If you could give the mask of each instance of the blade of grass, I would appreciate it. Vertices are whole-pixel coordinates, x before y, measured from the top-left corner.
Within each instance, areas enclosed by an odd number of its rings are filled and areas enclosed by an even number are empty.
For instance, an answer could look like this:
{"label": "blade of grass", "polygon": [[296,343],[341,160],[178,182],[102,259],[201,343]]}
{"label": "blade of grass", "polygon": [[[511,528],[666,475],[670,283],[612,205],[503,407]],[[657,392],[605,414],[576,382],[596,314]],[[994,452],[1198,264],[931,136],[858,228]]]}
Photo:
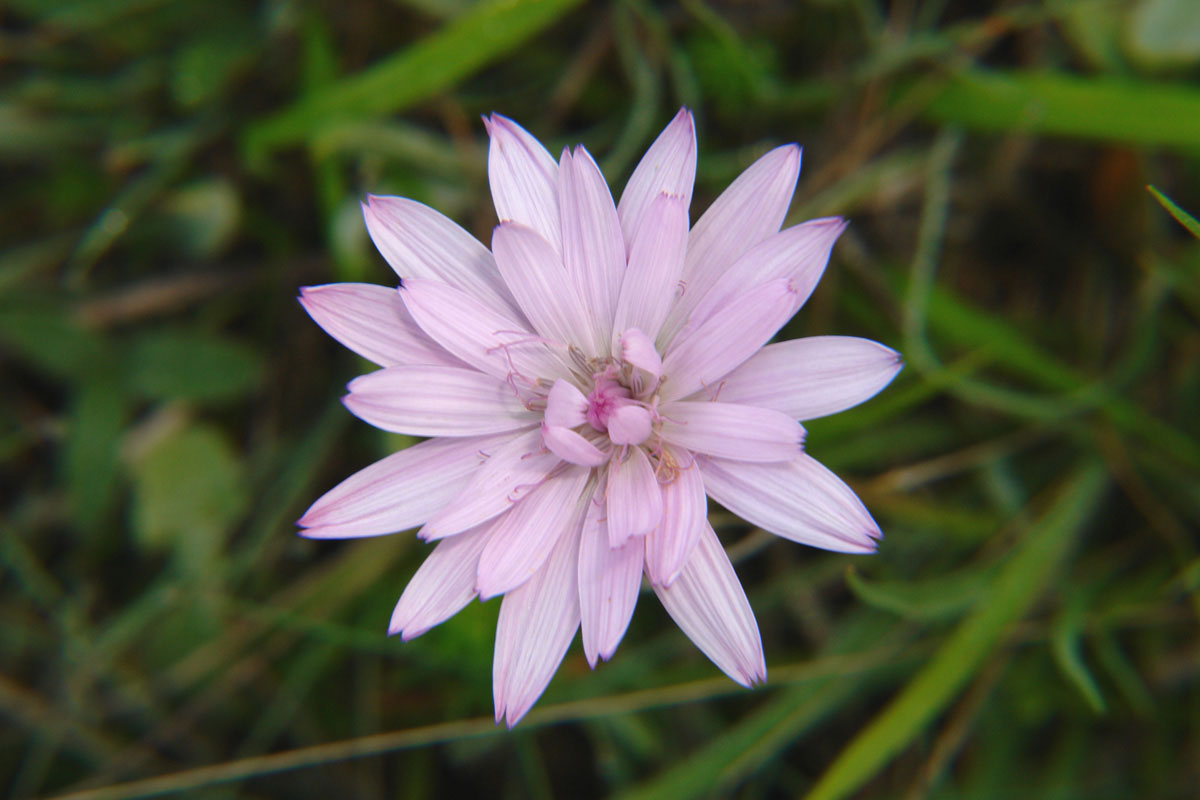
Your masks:
{"label": "blade of grass", "polygon": [[1171,216],[1189,231],[1194,236],[1200,239],[1200,222],[1194,217],[1175,203],[1168,197],[1151,184],[1147,189]]}

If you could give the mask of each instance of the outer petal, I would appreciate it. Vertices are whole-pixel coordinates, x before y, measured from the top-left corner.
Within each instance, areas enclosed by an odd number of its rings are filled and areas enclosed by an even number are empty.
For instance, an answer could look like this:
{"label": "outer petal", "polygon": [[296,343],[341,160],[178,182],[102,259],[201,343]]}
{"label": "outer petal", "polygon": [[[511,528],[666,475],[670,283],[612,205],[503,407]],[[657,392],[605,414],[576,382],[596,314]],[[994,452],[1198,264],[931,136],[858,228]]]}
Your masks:
{"label": "outer petal", "polygon": [[674,582],[693,550],[707,524],[707,498],[702,477],[697,462],[685,451],[669,449],[665,452],[679,467],[676,478],[661,486],[663,513],[659,525],[646,537],[645,570],[652,584],[666,587]]}
{"label": "outer petal", "polygon": [[545,239],[532,229],[515,223],[504,223],[496,228],[493,238],[493,247],[501,275],[536,330],[556,343],[579,346],[591,355],[598,355],[602,345],[598,331],[591,327],[590,316],[584,309],[583,302],[563,266],[560,258]]}
{"label": "outer petal", "polygon": [[315,502],[297,523],[307,529],[300,534],[312,538],[336,538],[377,535],[408,529],[424,522],[439,511],[458,493],[484,461],[482,454],[504,442],[509,436],[502,437],[441,439],[421,442],[391,455],[350,476]]}
{"label": "outer petal", "polygon": [[667,378],[660,393],[663,400],[680,399],[706,388],[712,397],[718,395],[718,381],[760,349],[796,311],[798,294],[788,280],[774,280],[753,289],[744,295],[742,302],[711,317],[696,328],[683,331],[677,338],[664,360],[663,371]]}
{"label": "outer petal", "polygon": [[402,279],[417,277],[438,280],[461,289],[490,307],[515,311],[514,301],[497,274],[493,257],[485,246],[447,217],[427,206],[407,198],[370,195],[363,211],[369,234],[383,256]]}
{"label": "outer petal", "polygon": [[643,537],[631,537],[621,548],[610,548],[605,518],[602,488],[597,490],[595,499],[589,502],[583,526],[578,563],[578,576],[583,645],[588,662],[594,668],[599,659],[610,660],[626,631],[636,604],[641,581],[644,544]]}
{"label": "outer petal", "polygon": [[653,468],[643,450],[638,447],[630,447],[624,460],[614,457],[610,462],[608,473],[607,498],[607,524],[610,546],[614,548],[623,546],[630,537],[646,535],[658,525],[662,515],[662,499]]}
{"label": "outer petal", "polygon": [[541,429],[544,446],[562,459],[570,463],[582,466],[595,467],[603,464],[610,458],[607,454],[579,433],[568,428],[543,424]]}
{"label": "outer petal", "polygon": [[550,479],[494,523],[493,531],[479,561],[476,586],[483,600],[512,590],[531,578],[542,565],[559,539],[566,536],[577,537],[585,508],[584,488],[591,475],[590,469],[573,466]]}
{"label": "outer petal", "polygon": [[805,433],[802,426],[786,414],[768,409],[722,402],[683,402],[664,403],[660,408],[663,438],[678,446],[692,451],[740,461],[765,462],[789,461],[800,452]]}
{"label": "outer petal", "polygon": [[562,660],[579,626],[580,618],[577,573],[579,531],[578,526],[559,539],[554,549],[538,573],[519,587],[506,594],[501,605],[497,627],[493,672],[495,716],[497,722],[506,717],[510,729],[525,715],[545,689]]}
{"label": "outer petal", "polygon": [[899,353],[872,340],[841,336],[820,336],[787,341],[768,345],[731,373],[721,383],[719,400],[774,409],[800,420],[813,419],[848,409],[872,397],[890,383],[903,367],[903,360]]}
{"label": "outer petal", "polygon": [[502,222],[513,221],[532,228],[551,244],[556,252],[561,252],[562,248],[557,186],[557,164],[540,142],[511,119],[498,114],[492,114],[488,124],[490,143],[488,162],[489,182],[498,217]]}
{"label": "outer petal", "polygon": [[458,534],[495,517],[508,510],[542,484],[549,473],[560,461],[558,456],[540,451],[540,430],[534,429],[508,438],[503,445],[483,454],[487,458],[465,484],[442,508],[438,513],[429,518],[419,535],[425,540],[433,540]]}
{"label": "outer petal", "polygon": [[626,264],[626,252],[619,219],[607,184],[597,165],[584,147],[579,145],[573,156],[565,148],[559,166],[558,185],[563,243],[563,262],[577,289],[591,318],[591,323],[601,341],[607,341],[611,334],[611,324]]}
{"label": "outer petal", "polygon": [[420,436],[477,436],[516,430],[536,423],[538,415],[526,409],[507,383],[473,370],[442,366],[396,366],[376,371],[355,379],[348,386],[350,393],[342,399],[348,409],[358,417],[384,430]]}
{"label": "outer petal", "polygon": [[701,533],[699,542],[677,579],[669,586],[655,586],[655,591],[664,607],[680,628],[721,670],[738,683],[748,687],[766,679],[766,669],[760,637],[755,617],[729,559],[711,527],[706,523]]}
{"label": "outer petal", "polygon": [[616,335],[630,328],[639,328],[652,340],[656,338],[677,295],[688,237],[687,207],[680,196],[661,194],[652,201],[646,213],[646,218],[631,246],[629,259],[615,313],[613,351],[619,346]]}
{"label": "outer petal", "polygon": [[315,322],[334,338],[355,353],[382,366],[405,364],[435,364],[461,366],[461,362],[428,336],[412,319],[394,289],[371,284],[351,283],[337,283],[301,288],[300,302]]}
{"label": "outer petal", "polygon": [[681,108],[677,115],[658,137],[645,154],[629,179],[618,205],[618,211],[626,245],[633,242],[655,197],[663,192],[682,197],[685,211],[690,207],[696,171],[697,149],[694,122],[689,109]]}
{"label": "outer petal", "polygon": [[750,248],[780,229],[791,201],[800,168],[801,150],[797,145],[788,145],[771,150],[743,172],[713,203],[691,229],[684,273],[685,289],[663,332],[663,341],[668,341],[686,322],[692,310],[725,270]]}
{"label": "outer petal", "polygon": [[454,615],[476,597],[475,578],[479,556],[491,532],[488,527],[441,541],[424,561],[406,587],[393,612],[389,626],[389,635],[400,634],[404,642],[412,639]]}
{"label": "outer petal", "polygon": [[876,539],[883,537],[878,526],[852,490],[834,474],[807,454],[802,454],[790,462],[777,464],[748,464],[715,459],[701,460],[701,467],[707,492],[715,500],[734,513],[772,533],[800,543],[837,552],[868,553],[876,551]]}

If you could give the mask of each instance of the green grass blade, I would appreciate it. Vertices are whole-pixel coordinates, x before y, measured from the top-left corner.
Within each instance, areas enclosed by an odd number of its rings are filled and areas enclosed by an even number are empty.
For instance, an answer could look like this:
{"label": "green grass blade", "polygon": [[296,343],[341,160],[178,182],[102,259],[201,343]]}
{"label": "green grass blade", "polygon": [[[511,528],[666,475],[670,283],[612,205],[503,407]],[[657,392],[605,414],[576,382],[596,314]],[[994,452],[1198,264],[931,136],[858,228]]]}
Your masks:
{"label": "green grass blade", "polygon": [[1200,222],[1194,217],[1175,203],[1168,197],[1151,184],[1147,189],[1171,216],[1188,230],[1194,236],[1200,239]]}

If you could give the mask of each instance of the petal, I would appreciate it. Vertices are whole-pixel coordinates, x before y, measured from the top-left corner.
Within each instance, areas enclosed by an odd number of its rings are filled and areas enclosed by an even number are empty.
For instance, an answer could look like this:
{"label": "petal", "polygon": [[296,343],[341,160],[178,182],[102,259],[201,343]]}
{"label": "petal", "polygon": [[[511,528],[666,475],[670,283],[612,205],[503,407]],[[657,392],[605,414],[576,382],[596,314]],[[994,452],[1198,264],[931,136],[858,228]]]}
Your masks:
{"label": "petal", "polygon": [[801,149],[794,144],[779,147],[765,154],[747,169],[719,196],[694,225],[690,234],[683,278],[685,289],[664,330],[664,341],[670,341],[671,336],[685,324],[691,311],[726,269],[750,248],[780,230],[790,204],[801,164]]}
{"label": "petal", "polygon": [[850,408],[870,398],[887,386],[903,367],[903,360],[899,353],[881,344],[862,338],[839,336],[817,336],[768,345],[731,373],[721,382],[719,400],[774,409],[800,420],[814,419]]}
{"label": "petal", "polygon": [[511,508],[544,482],[548,473],[561,461],[555,454],[542,452],[540,445],[541,430],[533,429],[505,440],[503,445],[480,453],[482,462],[470,478],[439,512],[431,517],[419,533],[420,537],[429,541],[461,533],[497,516]]}
{"label": "petal", "polygon": [[833,473],[807,454],[802,454],[789,463],[753,464],[711,459],[700,461],[706,490],[711,497],[732,512],[771,533],[807,545],[837,552],[868,553],[876,551],[876,539],[883,537],[878,526],[853,491]]}
{"label": "petal", "polygon": [[652,429],[652,418],[650,412],[644,407],[632,403],[628,403],[618,407],[611,413],[607,422],[607,432],[610,439],[615,445],[638,445],[648,439]]}
{"label": "petal", "polygon": [[662,361],[651,338],[642,331],[636,328],[631,328],[620,334],[620,359],[646,372],[654,379],[660,378],[662,367]]}
{"label": "petal", "polygon": [[466,606],[476,596],[475,579],[478,560],[490,533],[489,528],[442,540],[424,561],[406,587],[393,612],[389,626],[389,635],[400,634],[404,642],[412,639],[449,618]]}
{"label": "petal", "polygon": [[[664,454],[680,466],[673,480],[661,486],[663,511],[660,524],[646,536],[645,564],[647,576],[654,585],[667,586],[674,582],[693,550],[707,524],[707,498],[702,477],[696,461],[687,452],[667,449]],[[689,462],[684,466],[681,461]]]}
{"label": "petal", "polygon": [[404,364],[437,364],[461,366],[460,362],[429,336],[414,322],[401,301],[395,289],[371,284],[338,283],[301,288],[299,301],[315,322],[335,339],[357,354],[381,366]]}
{"label": "petal", "polygon": [[373,372],[351,381],[343,401],[349,410],[361,419],[384,430],[418,436],[478,436],[514,430],[537,423],[538,415],[525,407],[508,384],[470,369],[441,366],[395,366]]}
{"label": "petal", "polygon": [[[613,327],[615,332],[621,332],[633,327],[639,328],[652,340],[656,338],[677,295],[688,238],[687,207],[680,196],[661,194],[651,202],[646,214],[646,218],[631,246],[629,258],[616,308]],[[618,342],[614,339],[614,351]]]}
{"label": "petal", "polygon": [[493,247],[500,272],[521,308],[536,330],[557,344],[578,346],[592,356],[599,355],[601,344],[597,331],[591,328],[590,317],[584,309],[582,300],[569,278],[558,255],[544,238],[532,229],[516,223],[504,223],[496,228],[493,238]]}
{"label": "petal", "polygon": [[694,121],[691,112],[686,108],[682,108],[649,148],[630,177],[618,205],[618,211],[625,241],[628,247],[634,240],[653,200],[663,192],[681,197],[685,209],[690,208],[696,169],[697,150]]}
{"label": "petal", "polygon": [[590,467],[600,466],[609,459],[609,455],[576,431],[563,427],[550,425],[543,423],[541,431],[545,447],[562,459],[573,464]]}
{"label": "petal", "polygon": [[483,462],[480,453],[505,441],[509,436],[498,437],[442,439],[421,442],[399,451],[363,469],[346,479],[315,502],[297,523],[307,529],[300,534],[310,538],[336,538],[377,535],[407,529],[421,524],[442,509],[462,488]]}
{"label": "petal", "polygon": [[524,716],[540,696],[555,673],[579,627],[580,617],[577,572],[579,533],[578,527],[560,538],[540,570],[526,582],[504,596],[499,613],[493,669],[494,696],[496,721],[506,717],[510,729]]}
{"label": "petal", "polygon": [[408,312],[425,333],[464,362],[487,374],[504,380],[526,393],[538,380],[565,371],[563,363],[544,341],[529,330],[526,322],[510,315],[506,309],[488,307],[465,292],[447,284],[425,279],[413,278],[405,281],[398,294]]}
{"label": "petal", "polygon": [[488,159],[489,182],[498,217],[501,222],[513,221],[529,227],[538,232],[558,253],[562,250],[557,188],[557,164],[541,143],[518,124],[500,114],[492,114],[489,123],[490,145]]}
{"label": "petal", "polygon": [[563,244],[563,262],[591,316],[591,323],[601,341],[606,341],[610,338],[612,318],[626,265],[626,251],[619,218],[608,186],[597,165],[584,147],[580,145],[572,156],[565,148],[559,164],[558,186]]}
{"label": "petal", "polygon": [[714,664],[739,684],[749,687],[766,679],[766,667],[757,623],[744,591],[722,546],[708,523],[702,529],[698,543],[677,579],[669,586],[654,586],[655,590],[664,608],[680,628]]}
{"label": "petal", "polygon": [[502,308],[512,314],[515,310],[514,300],[497,273],[493,256],[483,244],[447,217],[427,206],[407,198],[371,195],[363,207],[364,217],[370,236],[378,249],[402,280],[412,277],[438,280],[465,291],[490,308]]}
{"label": "petal", "polygon": [[558,540],[564,537],[577,538],[586,504],[583,494],[585,486],[591,475],[591,469],[573,466],[548,480],[494,523],[491,536],[480,557],[475,585],[484,600],[512,590],[531,578],[550,554]]}
{"label": "petal", "polygon": [[739,304],[714,315],[698,326],[681,332],[664,358],[663,371],[666,378],[660,395],[664,401],[688,396],[705,387],[715,397],[719,380],[759,350],[796,312],[798,295],[789,280],[781,279],[768,282],[747,292]]}
{"label": "petal", "polygon": [[659,410],[663,421],[661,431],[663,438],[678,446],[692,451],[740,461],[765,462],[789,461],[800,453],[805,431],[802,426],[788,415],[770,409],[719,402],[695,402],[683,401],[663,404]]}
{"label": "petal", "polygon": [[565,379],[560,378],[555,381],[547,395],[545,417],[545,422],[550,425],[571,428],[581,425],[587,421],[588,400],[576,386]]}
{"label": "petal", "polygon": [[644,542],[643,537],[632,537],[620,548],[610,548],[605,516],[602,487],[589,503],[583,525],[578,562],[578,578],[583,646],[589,665],[594,668],[599,659],[610,660],[626,631],[636,605],[642,575]]}
{"label": "petal", "polygon": [[654,471],[644,451],[638,447],[629,447],[625,459],[613,458],[609,464],[607,491],[607,524],[610,546],[614,548],[621,547],[631,536],[642,536],[650,532],[658,524],[662,514],[662,498]]}

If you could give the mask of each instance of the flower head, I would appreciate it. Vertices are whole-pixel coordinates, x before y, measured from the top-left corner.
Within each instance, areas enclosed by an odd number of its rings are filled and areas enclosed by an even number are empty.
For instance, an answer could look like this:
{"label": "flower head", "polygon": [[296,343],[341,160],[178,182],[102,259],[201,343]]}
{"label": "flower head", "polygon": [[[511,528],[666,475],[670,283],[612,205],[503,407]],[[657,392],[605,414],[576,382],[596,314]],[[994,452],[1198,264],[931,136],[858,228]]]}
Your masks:
{"label": "flower head", "polygon": [[361,283],[303,288],[300,301],[317,323],[346,346],[383,367],[351,382],[344,403],[358,417],[385,430],[430,438],[363,469],[320,498],[298,522],[312,538],[372,536],[413,528],[436,546],[412,578],[393,613],[389,632],[411,639],[447,619],[475,599],[502,595],[494,658],[495,717],[514,725],[542,694],[579,628],[589,664],[612,657],[630,621],[644,574],[671,617],[718,667],[743,686],[766,679],[758,625],[731,564],[707,519],[707,496],[774,535],[841,552],[872,552],[882,533],[851,489],[803,451],[804,421],[848,408],[880,391],[903,366],[897,353],[870,340],[828,336],[767,344],[816,286],[845,222],[838,218],[817,219],[780,231],[800,168],[800,149],[792,144],[768,152],[734,181],[693,226],[688,221],[697,155],[692,115],[684,108],[652,144],[615,205],[601,172],[582,145],[555,160],[528,132],[500,114],[485,120],[490,137],[489,178],[498,217],[490,251],[452,221],[420,203],[398,197],[370,197],[363,210],[371,238],[402,280],[398,290]]}

